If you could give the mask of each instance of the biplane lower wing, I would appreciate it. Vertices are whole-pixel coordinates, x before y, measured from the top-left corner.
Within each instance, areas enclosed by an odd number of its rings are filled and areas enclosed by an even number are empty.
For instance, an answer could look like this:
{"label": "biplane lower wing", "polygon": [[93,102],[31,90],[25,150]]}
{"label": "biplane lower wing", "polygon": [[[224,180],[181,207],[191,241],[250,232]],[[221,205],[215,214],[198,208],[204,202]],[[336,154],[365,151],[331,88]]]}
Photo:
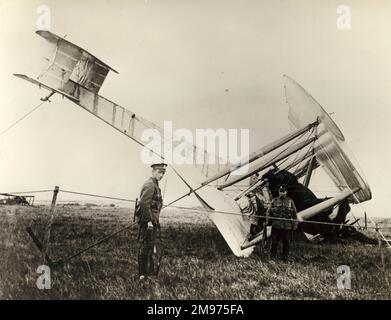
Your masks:
{"label": "biplane lower wing", "polygon": [[[140,144],[142,140],[141,138],[145,129],[152,129],[157,131],[162,138],[171,140],[174,146],[183,143],[182,141],[176,141],[169,138],[165,138],[164,129],[153,123],[137,115],[133,112],[73,81],[61,82],[61,89],[57,88],[21,74],[13,74],[17,77],[53,92],[56,92],[64,96],[82,108]],[[216,156],[214,162],[208,164],[208,159],[213,156],[201,148],[189,144],[188,148],[193,150],[193,158],[197,159],[201,157],[205,163],[198,165],[195,161],[195,165],[201,172],[205,176],[225,167],[222,159]]]}
{"label": "biplane lower wing", "polygon": [[40,87],[41,88],[42,87],[50,91],[52,91],[64,96],[74,102],[77,103],[79,102],[78,99],[71,95],[65,92],[51,87],[39,81],[25,75],[21,74],[14,74],[14,76],[15,76],[22,79],[34,84]]}
{"label": "biplane lower wing", "polygon": [[251,255],[253,248],[242,249],[241,247],[243,243],[248,237],[250,229],[250,221],[240,213],[241,211],[236,201],[222,192],[213,187],[205,187],[199,191],[200,195],[207,201],[213,203],[216,211],[207,212],[208,216],[216,226],[223,237],[234,254],[239,257],[247,257]]}

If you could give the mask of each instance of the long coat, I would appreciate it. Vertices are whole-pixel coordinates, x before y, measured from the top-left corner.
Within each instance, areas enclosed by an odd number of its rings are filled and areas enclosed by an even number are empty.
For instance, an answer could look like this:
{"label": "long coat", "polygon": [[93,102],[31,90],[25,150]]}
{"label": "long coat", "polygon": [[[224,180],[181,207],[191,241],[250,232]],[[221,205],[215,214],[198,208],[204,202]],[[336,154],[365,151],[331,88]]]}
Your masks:
{"label": "long coat", "polygon": [[153,178],[149,178],[144,184],[141,190],[139,203],[138,205],[137,212],[136,216],[138,217],[138,222],[151,222],[155,225],[159,225],[159,217],[163,202],[160,188],[157,180]]}

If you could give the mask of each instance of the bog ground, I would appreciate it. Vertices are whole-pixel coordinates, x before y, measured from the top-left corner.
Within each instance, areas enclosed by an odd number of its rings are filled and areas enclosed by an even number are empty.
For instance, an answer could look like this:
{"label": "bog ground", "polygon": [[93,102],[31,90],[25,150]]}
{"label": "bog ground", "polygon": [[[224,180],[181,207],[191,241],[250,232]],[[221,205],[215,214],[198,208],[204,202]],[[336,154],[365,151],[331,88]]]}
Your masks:
{"label": "bog ground", "polygon": [[[376,245],[355,241],[346,241],[336,244],[315,244],[298,241],[292,246],[292,262],[271,261],[261,253],[254,254],[248,259],[235,258],[211,222],[202,213],[176,210],[164,211],[161,215],[163,258],[159,277],[142,284],[137,279],[137,257],[136,228],[127,231],[74,259],[62,269],[52,271],[52,290],[39,290],[36,285],[38,266],[42,264],[39,252],[24,229],[30,226],[41,239],[49,216],[48,207],[0,206],[0,299],[7,299],[391,299],[391,251]],[[50,254],[53,259],[63,258],[105,236],[130,223],[132,214],[129,209],[113,207],[70,205],[58,205],[52,228]],[[348,265],[352,271],[351,290],[337,290],[337,267],[341,265]],[[374,233],[368,231],[366,235],[375,239]],[[389,221],[382,221],[383,226],[390,225]]]}

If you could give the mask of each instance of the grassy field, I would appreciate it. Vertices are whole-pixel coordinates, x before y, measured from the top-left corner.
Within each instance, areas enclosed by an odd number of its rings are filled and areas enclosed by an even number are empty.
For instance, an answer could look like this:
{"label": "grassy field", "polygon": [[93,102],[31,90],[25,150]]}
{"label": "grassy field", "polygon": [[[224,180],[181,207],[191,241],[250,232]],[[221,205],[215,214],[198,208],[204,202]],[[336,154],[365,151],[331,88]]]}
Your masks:
{"label": "grassy field", "polygon": [[[293,245],[291,262],[269,260],[261,251],[246,259],[235,258],[212,223],[202,213],[173,210],[163,212],[161,219],[164,256],[159,276],[141,284],[137,278],[137,257],[136,228],[129,230],[74,259],[62,269],[52,271],[52,289],[40,291],[35,284],[38,277],[36,270],[42,263],[39,252],[24,229],[30,226],[41,239],[45,226],[49,219],[48,206],[29,207],[13,206],[0,206],[0,299],[7,299],[391,299],[391,251],[377,246],[356,241],[346,241],[336,244],[315,244],[297,241]],[[113,207],[58,205],[52,228],[50,254],[54,259],[62,258],[92,243],[101,237],[113,232],[131,222],[131,214],[129,209]],[[352,271],[351,290],[337,290],[338,265],[348,265]],[[368,237],[375,237],[369,231]]]}

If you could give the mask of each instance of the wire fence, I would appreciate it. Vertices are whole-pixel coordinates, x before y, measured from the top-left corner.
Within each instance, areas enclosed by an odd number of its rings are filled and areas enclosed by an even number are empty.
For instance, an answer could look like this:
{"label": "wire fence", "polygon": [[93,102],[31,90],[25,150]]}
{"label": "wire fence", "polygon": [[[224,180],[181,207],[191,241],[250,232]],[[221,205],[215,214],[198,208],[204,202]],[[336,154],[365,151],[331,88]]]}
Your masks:
{"label": "wire fence", "polygon": [[[135,221],[119,229],[113,233],[103,237],[86,247],[78,250],[69,256],[53,262],[47,254],[49,246],[49,239],[52,226],[54,219],[54,208],[57,200],[57,196],[59,192],[76,195],[80,195],[85,196],[103,199],[107,199],[132,203],[136,203],[136,200],[89,193],[67,190],[63,190],[56,186],[54,190],[42,190],[30,191],[14,192],[14,194],[39,193],[44,193],[53,192],[53,196],[50,208],[50,217],[46,227],[44,239],[46,240],[43,245],[35,242],[37,241],[32,231],[26,229],[41,252],[43,261],[48,263],[52,266],[60,266],[81,255],[87,251],[116,236],[120,233],[133,227],[136,223]],[[261,218],[272,220],[290,221],[293,226],[293,222],[306,223],[343,228],[346,227],[353,228],[357,230],[361,230],[364,228],[350,225],[328,222],[303,220],[297,219],[290,219],[275,217],[271,217],[268,215],[251,215]],[[230,215],[251,216],[236,212],[220,211],[219,210],[209,211],[204,209],[170,205],[169,208],[174,208],[186,211],[209,213],[217,213]],[[390,240],[385,238],[380,229],[391,229],[390,227],[379,227],[378,223],[374,227],[366,226],[365,229],[373,229],[377,235],[379,249],[381,249],[382,239],[390,249],[391,247]],[[390,287],[385,265],[385,257],[382,249],[380,250],[382,269],[380,270],[384,272],[387,285]]]}
{"label": "wire fence", "polygon": [[[245,214],[237,212],[223,211],[219,210],[207,211],[198,207],[187,207],[175,205],[168,205],[164,208],[169,208],[178,209],[191,212],[210,212],[229,215],[233,215],[247,217],[262,218],[272,220],[277,220],[293,222],[322,225],[340,227],[350,227],[354,228],[358,230],[368,229],[379,230],[391,230],[391,225],[390,227],[386,226],[381,227],[379,226],[371,226],[359,227],[352,225],[347,225],[344,223],[338,223],[317,221],[297,219],[293,219],[274,217],[267,215],[249,214]],[[134,199],[130,199],[90,193],[60,189],[59,188],[59,192],[70,194],[79,195],[97,198],[128,202],[130,203],[134,203],[137,201]],[[44,193],[53,192],[53,190],[46,189],[48,190],[27,191],[9,192],[9,194],[17,194],[40,193]],[[67,202],[65,201],[57,201],[60,202]],[[52,201],[47,200],[48,203]]]}

